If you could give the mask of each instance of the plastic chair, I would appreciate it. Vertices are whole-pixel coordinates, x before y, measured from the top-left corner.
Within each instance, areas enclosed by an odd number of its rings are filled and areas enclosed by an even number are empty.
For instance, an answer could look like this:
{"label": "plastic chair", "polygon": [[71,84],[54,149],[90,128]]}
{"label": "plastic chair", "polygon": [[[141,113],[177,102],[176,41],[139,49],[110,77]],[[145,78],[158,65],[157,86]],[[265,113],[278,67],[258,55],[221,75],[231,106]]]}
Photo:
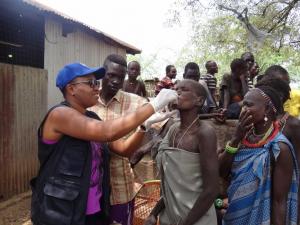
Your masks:
{"label": "plastic chair", "polygon": [[134,215],[133,221],[133,225],[143,225],[145,220],[149,215],[152,210],[158,201],[160,197],[160,180],[151,180],[145,182],[140,190],[137,194],[135,198]]}

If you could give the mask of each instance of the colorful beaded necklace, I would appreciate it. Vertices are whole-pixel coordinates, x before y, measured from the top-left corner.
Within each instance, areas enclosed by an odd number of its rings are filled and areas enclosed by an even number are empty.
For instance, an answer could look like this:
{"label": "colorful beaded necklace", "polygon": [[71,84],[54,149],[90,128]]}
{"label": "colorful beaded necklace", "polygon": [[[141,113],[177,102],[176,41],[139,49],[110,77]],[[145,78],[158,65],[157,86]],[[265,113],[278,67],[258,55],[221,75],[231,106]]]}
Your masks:
{"label": "colorful beaded necklace", "polygon": [[278,122],[273,122],[273,123],[269,128],[265,134],[262,138],[261,140],[260,140],[256,143],[250,143],[245,137],[242,141],[242,144],[247,147],[252,148],[256,148],[261,147],[274,138],[279,132],[279,126]]}

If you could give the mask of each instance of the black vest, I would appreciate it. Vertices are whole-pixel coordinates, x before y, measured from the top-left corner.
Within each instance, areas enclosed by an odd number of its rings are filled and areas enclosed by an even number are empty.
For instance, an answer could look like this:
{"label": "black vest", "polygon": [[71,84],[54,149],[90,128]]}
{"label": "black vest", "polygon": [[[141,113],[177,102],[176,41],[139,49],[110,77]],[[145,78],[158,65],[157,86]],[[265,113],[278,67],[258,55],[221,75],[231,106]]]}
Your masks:
{"label": "black vest", "polygon": [[[90,143],[89,141],[82,140],[65,135],[55,145],[44,144],[42,140],[42,131],[43,125],[49,113],[55,108],[59,106],[69,106],[65,102],[50,109],[44,120],[41,124],[38,133],[39,144],[38,147],[38,155],[40,163],[40,169],[37,177],[31,180],[32,193],[31,214],[31,219],[35,225],[84,225],[85,221],[88,191],[90,182],[92,155]],[[107,216],[109,208],[109,156],[107,146],[103,144],[103,162],[101,166],[103,166],[103,176],[101,204],[101,212]],[[99,120],[99,117],[93,112],[87,111],[86,116]]]}

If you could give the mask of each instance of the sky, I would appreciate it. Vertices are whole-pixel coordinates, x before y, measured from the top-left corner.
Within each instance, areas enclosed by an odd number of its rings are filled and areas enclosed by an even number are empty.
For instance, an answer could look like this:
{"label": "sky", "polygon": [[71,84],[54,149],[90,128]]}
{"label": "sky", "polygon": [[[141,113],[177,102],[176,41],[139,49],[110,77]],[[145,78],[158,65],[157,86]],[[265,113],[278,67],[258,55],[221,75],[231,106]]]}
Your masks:
{"label": "sky", "polygon": [[[142,68],[142,73],[144,80],[154,76],[160,78],[164,77],[166,64],[175,64],[180,52],[189,40],[189,27],[188,21],[182,21],[182,26],[170,27],[166,25],[167,18],[170,18],[170,9],[176,0],[97,0],[35,0],[60,11],[75,19],[98,29],[132,45],[142,50],[141,59],[150,59],[153,55],[157,55],[158,63],[153,63],[157,74],[145,74],[146,70]],[[180,79],[182,76],[183,68],[177,68],[178,73],[176,78]],[[206,7],[210,6],[209,0],[201,0],[201,4]],[[202,15],[200,19],[206,20],[208,15]],[[186,16],[182,18],[188,20]]]}
{"label": "sky", "polygon": [[174,64],[177,58],[178,53],[188,40],[188,32],[186,26],[182,26],[170,27],[165,24],[170,13],[168,11],[175,0],[127,0],[125,1],[119,0],[36,0],[80,21],[118,38],[142,50],[141,57],[146,58],[156,53],[162,64],[156,66],[161,76],[164,74],[166,64]]}

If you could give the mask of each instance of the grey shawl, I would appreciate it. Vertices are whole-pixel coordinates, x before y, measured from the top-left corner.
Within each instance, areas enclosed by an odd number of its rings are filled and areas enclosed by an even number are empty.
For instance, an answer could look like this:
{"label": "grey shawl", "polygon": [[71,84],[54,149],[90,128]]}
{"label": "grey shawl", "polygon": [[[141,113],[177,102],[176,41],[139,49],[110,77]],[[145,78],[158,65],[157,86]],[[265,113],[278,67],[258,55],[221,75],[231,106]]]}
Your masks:
{"label": "grey shawl", "polygon": [[[161,225],[175,225],[181,223],[186,217],[192,208],[203,189],[203,185],[200,161],[200,153],[191,152],[181,149],[170,147],[169,143],[170,137],[174,132],[174,128],[179,125],[176,123],[170,128],[168,133],[161,143],[156,158],[157,165],[161,178],[161,193],[163,197],[165,205],[165,209],[159,214],[159,220]],[[200,225],[213,225],[217,224],[216,214],[213,204],[203,217],[198,220],[195,224]]]}

